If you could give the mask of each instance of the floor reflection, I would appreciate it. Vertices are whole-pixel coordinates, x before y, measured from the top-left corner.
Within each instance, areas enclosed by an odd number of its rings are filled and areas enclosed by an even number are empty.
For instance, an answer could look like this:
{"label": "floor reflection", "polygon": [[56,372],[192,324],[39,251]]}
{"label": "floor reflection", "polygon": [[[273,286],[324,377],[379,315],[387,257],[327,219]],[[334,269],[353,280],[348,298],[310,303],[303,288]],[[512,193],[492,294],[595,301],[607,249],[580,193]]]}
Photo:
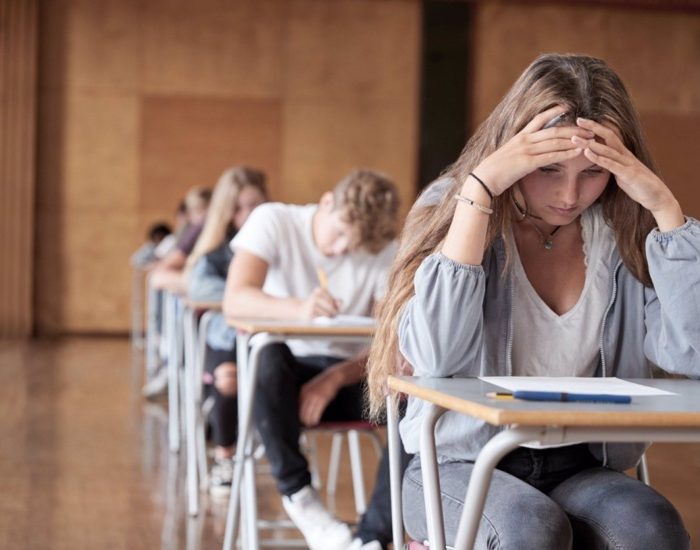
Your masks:
{"label": "floor reflection", "polygon": [[[133,353],[128,340],[112,338],[71,338],[39,341],[0,342],[0,546],[1,550],[91,550],[102,547],[112,550],[177,550],[214,549],[222,547],[227,499],[211,499],[202,491],[201,514],[190,518],[186,509],[185,453],[170,453],[167,444],[167,400],[150,402],[141,397],[142,353]],[[653,486],[678,506],[693,540],[700,538],[700,510],[697,506],[700,444],[654,445],[648,454]],[[270,475],[260,475],[256,481],[260,517],[266,519],[285,518],[280,499]],[[343,519],[353,520],[354,508],[347,456],[342,459],[336,510]],[[321,477],[325,479],[330,441],[319,436],[318,448]],[[368,479],[377,461],[369,445],[363,459]],[[299,536],[295,531],[278,530],[261,534],[261,539]]]}

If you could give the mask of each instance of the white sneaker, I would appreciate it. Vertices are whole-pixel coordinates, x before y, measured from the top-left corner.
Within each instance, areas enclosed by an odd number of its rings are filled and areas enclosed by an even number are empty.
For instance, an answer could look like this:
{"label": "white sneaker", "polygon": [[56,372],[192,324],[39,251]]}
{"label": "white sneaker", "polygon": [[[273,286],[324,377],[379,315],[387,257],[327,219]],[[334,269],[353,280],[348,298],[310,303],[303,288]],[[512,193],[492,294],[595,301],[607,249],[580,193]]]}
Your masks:
{"label": "white sneaker", "polygon": [[283,497],[283,506],[288,515],[303,535],[311,550],[346,550],[352,541],[352,535],[348,526],[334,517],[323,505],[314,489],[310,486],[306,486],[290,497]]}
{"label": "white sneaker", "polygon": [[355,538],[352,542],[350,546],[348,546],[347,550],[383,550],[381,545],[379,541],[375,540],[363,544],[360,538]]}
{"label": "white sneaker", "polygon": [[209,480],[209,489],[212,496],[217,497],[227,496],[230,494],[233,477],[233,461],[230,459],[221,459],[215,461],[210,471]]}

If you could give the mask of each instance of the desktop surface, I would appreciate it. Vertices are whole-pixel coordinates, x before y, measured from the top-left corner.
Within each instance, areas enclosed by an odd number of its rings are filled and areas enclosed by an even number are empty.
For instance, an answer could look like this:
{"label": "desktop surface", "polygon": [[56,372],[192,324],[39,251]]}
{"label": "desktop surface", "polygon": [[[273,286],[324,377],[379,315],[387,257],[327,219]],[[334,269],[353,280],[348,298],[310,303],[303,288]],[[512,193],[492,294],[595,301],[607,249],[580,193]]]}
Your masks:
{"label": "desktop surface", "polygon": [[681,379],[625,379],[635,383],[665,390],[676,395],[642,396],[633,396],[631,404],[563,402],[540,402],[516,400],[496,400],[486,395],[491,392],[504,391],[499,387],[476,378],[425,378],[406,376],[390,376],[388,383],[390,389],[434,403],[447,409],[469,415],[494,425],[515,424],[537,426],[543,425],[594,426],[700,427],[700,381]]}
{"label": "desktop surface", "polygon": [[332,324],[323,324],[312,321],[267,319],[237,318],[228,317],[227,323],[237,329],[249,333],[265,332],[275,334],[303,335],[342,336],[373,336],[376,327],[372,325]]}

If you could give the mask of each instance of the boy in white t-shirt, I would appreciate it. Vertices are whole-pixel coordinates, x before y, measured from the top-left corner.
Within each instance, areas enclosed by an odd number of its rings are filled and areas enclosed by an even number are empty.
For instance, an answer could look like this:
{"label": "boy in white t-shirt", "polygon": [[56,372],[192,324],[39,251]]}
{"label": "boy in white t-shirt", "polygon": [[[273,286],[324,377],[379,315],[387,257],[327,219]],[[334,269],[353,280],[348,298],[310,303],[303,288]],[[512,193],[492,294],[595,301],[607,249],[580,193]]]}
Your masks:
{"label": "boy in white t-shirt", "polygon": [[[355,170],[322,197],[319,204],[302,206],[271,203],[258,207],[232,242],[235,255],[229,271],[223,309],[228,316],[286,319],[304,319],[341,314],[371,315],[376,300],[384,293],[389,268],[395,254],[399,201],[396,187],[386,176],[370,170]],[[320,341],[292,341],[268,346],[261,352],[255,399],[255,421],[287,512],[303,534],[312,549],[345,549],[351,542],[350,529],[327,511],[311,487],[311,478],[306,459],[299,447],[300,428],[317,425],[321,421],[361,420],[363,409],[363,389],[366,355],[360,346]]]}

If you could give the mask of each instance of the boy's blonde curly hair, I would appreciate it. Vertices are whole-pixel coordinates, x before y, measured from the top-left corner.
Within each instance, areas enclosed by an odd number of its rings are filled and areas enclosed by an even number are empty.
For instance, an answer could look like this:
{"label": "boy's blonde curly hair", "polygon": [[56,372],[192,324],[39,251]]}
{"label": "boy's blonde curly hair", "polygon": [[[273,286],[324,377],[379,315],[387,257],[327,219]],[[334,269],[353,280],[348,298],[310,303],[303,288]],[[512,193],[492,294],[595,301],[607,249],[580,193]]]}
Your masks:
{"label": "boy's blonde curly hair", "polygon": [[342,220],[353,225],[357,232],[360,246],[371,253],[378,253],[391,241],[395,239],[398,233],[399,196],[396,185],[384,174],[377,171],[366,169],[356,169],[340,181],[332,191],[334,199],[334,210],[342,210]]}

